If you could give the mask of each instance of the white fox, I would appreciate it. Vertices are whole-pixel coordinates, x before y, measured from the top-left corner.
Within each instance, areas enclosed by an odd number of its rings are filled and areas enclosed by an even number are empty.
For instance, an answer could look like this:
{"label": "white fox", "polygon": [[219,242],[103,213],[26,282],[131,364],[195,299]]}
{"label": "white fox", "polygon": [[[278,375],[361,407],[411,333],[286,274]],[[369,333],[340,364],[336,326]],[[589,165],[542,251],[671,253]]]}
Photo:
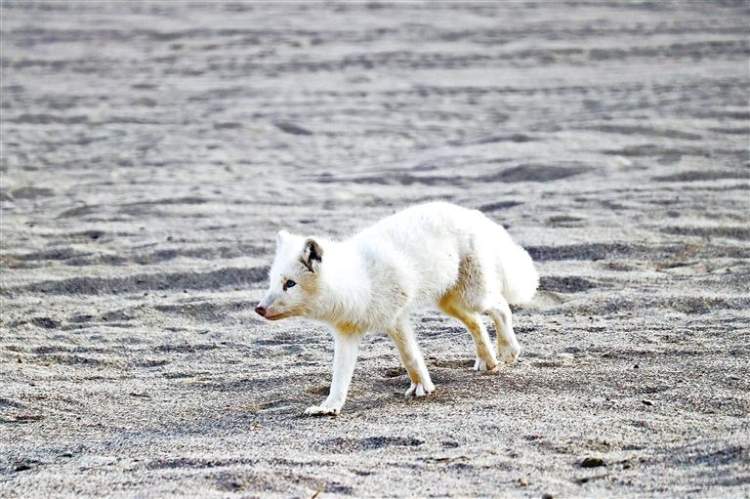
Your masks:
{"label": "white fox", "polygon": [[496,354],[480,314],[488,314],[496,326],[498,353],[505,363],[514,363],[520,353],[520,346],[514,334],[509,304],[529,303],[537,290],[539,277],[529,254],[512,240],[507,232],[480,212],[443,202],[415,205],[382,220],[341,242],[315,237],[303,237],[279,231],[275,257],[271,268],[269,288],[255,310],[270,321],[299,315],[332,325],[335,341],[332,385],[325,401],[304,411],[310,415],[338,415],[346,400],[361,337],[368,331],[385,331],[394,341],[411,382],[404,395],[422,397],[435,390],[409,319],[410,312],[422,306],[435,304],[444,312],[462,322],[473,336],[476,348],[475,371],[491,371],[497,368]]}

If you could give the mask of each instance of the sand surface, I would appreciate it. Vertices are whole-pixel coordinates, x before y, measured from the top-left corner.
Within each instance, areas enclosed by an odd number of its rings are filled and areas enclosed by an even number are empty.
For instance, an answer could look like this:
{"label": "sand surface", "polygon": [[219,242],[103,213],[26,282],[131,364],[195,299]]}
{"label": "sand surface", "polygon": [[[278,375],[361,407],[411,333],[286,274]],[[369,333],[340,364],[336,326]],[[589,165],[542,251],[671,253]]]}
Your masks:
{"label": "sand surface", "polygon": [[[747,497],[750,493],[750,345],[750,8],[746,2],[514,2],[474,5],[277,5],[95,2],[2,2],[2,219],[0,357],[0,497],[77,496],[338,496],[665,497]],[[480,209],[503,225],[534,255],[543,278],[538,300],[514,314],[523,353],[519,363],[492,376],[474,373],[471,337],[454,321],[430,310],[414,319],[437,391],[427,400],[404,400],[407,381],[392,343],[378,332],[365,339],[346,409],[339,418],[302,418],[301,412],[327,395],[333,342],[323,326],[299,320],[265,324],[251,310],[263,292],[277,229],[342,237],[402,207],[437,198]]]}

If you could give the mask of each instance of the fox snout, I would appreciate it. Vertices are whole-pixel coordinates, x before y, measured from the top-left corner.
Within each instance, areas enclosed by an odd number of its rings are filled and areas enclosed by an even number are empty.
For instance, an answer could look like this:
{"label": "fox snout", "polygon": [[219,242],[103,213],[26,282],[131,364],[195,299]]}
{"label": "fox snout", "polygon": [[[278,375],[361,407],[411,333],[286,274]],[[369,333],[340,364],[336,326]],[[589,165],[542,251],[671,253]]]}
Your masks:
{"label": "fox snout", "polygon": [[257,304],[254,310],[259,315],[264,318],[268,319],[276,313],[274,305],[278,305],[275,295],[271,293],[267,293]]}
{"label": "fox snout", "polygon": [[286,308],[282,300],[277,299],[277,295],[272,294],[268,294],[261,300],[257,304],[254,310],[260,316],[268,320],[277,320],[288,315]]}

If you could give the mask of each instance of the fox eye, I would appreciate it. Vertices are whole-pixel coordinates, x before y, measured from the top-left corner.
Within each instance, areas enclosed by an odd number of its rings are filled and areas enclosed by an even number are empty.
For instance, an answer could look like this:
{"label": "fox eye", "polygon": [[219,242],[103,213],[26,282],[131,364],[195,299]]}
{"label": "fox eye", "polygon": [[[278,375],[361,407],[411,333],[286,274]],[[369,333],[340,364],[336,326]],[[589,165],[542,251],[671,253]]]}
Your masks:
{"label": "fox eye", "polygon": [[285,291],[290,288],[294,287],[296,284],[296,282],[292,280],[288,280],[284,283],[283,288],[284,292]]}

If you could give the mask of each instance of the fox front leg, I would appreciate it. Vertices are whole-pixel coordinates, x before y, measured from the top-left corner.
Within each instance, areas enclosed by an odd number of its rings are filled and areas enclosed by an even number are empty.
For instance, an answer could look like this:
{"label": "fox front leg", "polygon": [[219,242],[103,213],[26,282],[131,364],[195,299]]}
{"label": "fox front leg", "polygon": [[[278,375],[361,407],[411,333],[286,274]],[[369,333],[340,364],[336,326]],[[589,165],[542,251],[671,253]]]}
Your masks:
{"label": "fox front leg", "polygon": [[361,337],[358,335],[344,335],[336,332],[335,337],[335,347],[333,363],[333,379],[328,397],[319,405],[315,405],[306,409],[304,414],[318,416],[325,415],[338,415],[340,412],[346,400],[356,361]]}
{"label": "fox front leg", "polygon": [[393,340],[398,348],[402,363],[407,371],[411,382],[409,387],[405,393],[405,397],[423,397],[433,392],[435,387],[432,382],[423,357],[417,344],[413,328],[409,323],[408,318],[401,318],[398,322],[396,326],[388,330],[388,334]]}

